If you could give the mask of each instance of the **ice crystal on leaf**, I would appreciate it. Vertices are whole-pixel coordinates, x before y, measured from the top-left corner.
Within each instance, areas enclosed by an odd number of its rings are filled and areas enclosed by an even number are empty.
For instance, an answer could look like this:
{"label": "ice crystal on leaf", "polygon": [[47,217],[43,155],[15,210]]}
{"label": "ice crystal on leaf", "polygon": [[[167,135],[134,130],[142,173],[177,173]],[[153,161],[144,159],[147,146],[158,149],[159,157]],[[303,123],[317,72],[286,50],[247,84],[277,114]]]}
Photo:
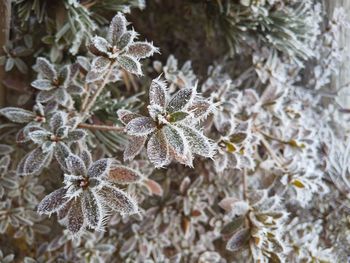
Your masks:
{"label": "ice crystal on leaf", "polygon": [[87,227],[94,229],[101,229],[103,225],[103,221],[106,216],[109,209],[125,214],[130,214],[137,213],[137,203],[127,193],[116,187],[116,184],[125,184],[134,183],[138,181],[142,178],[141,174],[134,170],[121,165],[112,159],[101,159],[92,163],[88,160],[72,154],[65,159],[66,161],[67,170],[64,176],[64,182],[65,186],[56,190],[44,198],[40,203],[37,210],[41,214],[46,214],[57,213],[60,219],[65,224],[72,234],[77,235]]}
{"label": "ice crystal on leaf", "polygon": [[125,131],[131,138],[124,152],[124,159],[127,160],[133,159],[141,150],[147,140],[147,153],[150,160],[156,167],[162,167],[168,164],[172,159],[191,166],[194,153],[195,154],[206,157],[212,157],[214,149],[211,141],[199,131],[195,128],[201,116],[207,114],[211,109],[211,104],[197,94],[196,87],[190,87],[179,90],[170,98],[169,93],[164,82],[158,78],[153,80],[149,90],[150,105],[148,107],[150,117],[146,117],[124,110],[119,110],[118,115],[120,119],[125,125]]}

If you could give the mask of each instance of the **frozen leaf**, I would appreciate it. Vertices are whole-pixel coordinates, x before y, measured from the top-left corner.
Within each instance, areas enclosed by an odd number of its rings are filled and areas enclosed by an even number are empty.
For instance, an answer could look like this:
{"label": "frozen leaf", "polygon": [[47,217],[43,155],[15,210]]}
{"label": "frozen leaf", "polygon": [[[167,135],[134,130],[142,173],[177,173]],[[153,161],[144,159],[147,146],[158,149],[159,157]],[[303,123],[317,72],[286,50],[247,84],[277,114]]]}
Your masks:
{"label": "frozen leaf", "polygon": [[40,145],[42,144],[50,138],[51,133],[45,130],[37,130],[30,132],[28,135],[31,140],[35,143]]}
{"label": "frozen leaf", "polygon": [[128,31],[123,34],[117,43],[117,47],[121,50],[128,47],[133,41],[137,34],[135,31],[131,30],[132,31]]}
{"label": "frozen leaf", "polygon": [[50,159],[51,159],[52,155],[51,153],[47,153],[43,152],[41,148],[36,148],[25,156],[24,158],[23,169],[20,173],[24,175],[34,175],[40,173]]}
{"label": "frozen leaf", "polygon": [[120,165],[113,165],[110,170],[107,179],[112,182],[120,184],[124,184],[135,183],[141,180],[142,179],[142,175],[137,171],[128,167]]}
{"label": "frozen leaf", "polygon": [[91,43],[89,46],[89,48],[90,52],[97,56],[108,56],[111,46],[107,41],[107,40],[101,37],[97,36],[96,36],[92,38]]}
{"label": "frozen leaf", "polygon": [[86,167],[82,159],[81,159],[76,155],[71,155],[66,158],[66,165],[69,172],[73,175],[79,175],[83,176],[86,175]]}
{"label": "frozen leaf", "polygon": [[96,57],[92,62],[91,70],[99,73],[103,72],[107,70],[111,63],[111,62],[108,58],[102,57]]}
{"label": "frozen leaf", "polygon": [[179,111],[184,110],[188,104],[190,104],[195,95],[195,89],[193,88],[186,88],[182,89],[175,94],[169,103],[167,107],[167,111],[171,113]]}
{"label": "frozen leaf", "polygon": [[133,236],[128,239],[128,240],[124,242],[120,250],[120,254],[123,255],[125,255],[129,253],[135,249],[137,243],[137,239]]}
{"label": "frozen leaf", "polygon": [[69,231],[73,234],[75,234],[79,233],[80,230],[82,230],[84,223],[84,217],[81,205],[81,201],[77,199],[72,204],[70,210],[68,214],[68,220],[67,227]]}
{"label": "frozen leaf", "polygon": [[54,66],[46,59],[41,57],[37,59],[36,64],[39,71],[43,76],[45,78],[49,80],[53,80],[57,78],[57,74],[55,69]]}
{"label": "frozen leaf", "polygon": [[82,199],[82,204],[83,212],[89,226],[93,228],[96,228],[100,226],[103,218],[102,217],[102,208],[97,199],[95,195],[92,191],[84,191],[84,193]]}
{"label": "frozen leaf", "polygon": [[31,86],[39,90],[50,90],[54,88],[54,86],[53,86],[51,81],[50,80],[42,79],[38,79],[40,80],[36,80],[31,83]]}
{"label": "frozen leaf", "polygon": [[43,90],[38,93],[36,97],[36,101],[40,103],[44,103],[49,101],[53,99],[54,95],[54,91],[52,90]]}
{"label": "frozen leaf", "polygon": [[63,106],[64,106],[68,107],[71,100],[71,98],[66,89],[62,88],[58,88],[55,93],[55,97],[58,103]]}
{"label": "frozen leaf", "polygon": [[128,54],[139,59],[142,58],[146,58],[153,55],[153,53],[158,51],[151,43],[145,42],[135,42],[128,47]]}
{"label": "frozen leaf", "polygon": [[54,155],[56,159],[63,169],[66,169],[66,163],[65,161],[67,157],[71,154],[71,152],[68,146],[61,142],[57,142],[54,151]]}
{"label": "frozen leaf", "polygon": [[207,138],[196,130],[188,126],[182,125],[180,126],[179,126],[183,131],[186,138],[188,142],[192,152],[205,157],[210,157],[213,155],[213,151],[212,146],[208,138]]}
{"label": "frozen leaf", "polygon": [[155,181],[151,179],[146,179],[144,182],[145,185],[149,191],[151,193],[158,196],[162,196],[163,194],[163,190],[161,186]]}
{"label": "frozen leaf", "polygon": [[168,143],[166,138],[162,130],[159,130],[154,133],[150,138],[147,145],[147,153],[150,160],[156,167],[161,167],[168,163],[169,153]]}
{"label": "frozen leaf", "polygon": [[112,20],[110,24],[107,36],[108,41],[112,44],[116,44],[117,42],[126,31],[127,22],[123,14],[122,13],[118,13]]}
{"label": "frozen leaf", "polygon": [[103,177],[108,175],[110,168],[111,160],[109,159],[101,159],[95,162],[94,162],[88,170],[87,175],[90,177]]}
{"label": "frozen leaf", "polygon": [[74,84],[70,84],[67,88],[67,91],[71,94],[76,95],[80,95],[84,93],[84,88],[82,86]]}
{"label": "frozen leaf", "polygon": [[107,205],[112,209],[117,211],[123,214],[131,214],[136,213],[138,208],[137,207],[136,202],[124,192],[114,187],[106,186],[104,186],[98,193],[102,198],[106,205]]}
{"label": "frozen leaf", "polygon": [[245,228],[236,232],[230,239],[227,243],[226,248],[228,250],[233,252],[241,249],[248,244],[250,237],[250,230],[246,228]]}
{"label": "frozen leaf", "polygon": [[142,75],[141,65],[139,61],[135,58],[128,55],[121,55],[117,57],[117,60],[120,66],[125,70],[130,73],[138,75]]}
{"label": "frozen leaf", "polygon": [[227,224],[222,228],[221,233],[222,234],[226,235],[231,234],[234,232],[243,225],[244,221],[245,221],[245,217],[244,216],[240,216],[240,217],[233,218],[231,222]]}
{"label": "frozen leaf", "polygon": [[80,140],[84,139],[87,134],[84,130],[80,129],[76,129],[76,130],[68,132],[68,134],[67,141],[70,142],[76,142]]}
{"label": "frozen leaf", "polygon": [[12,152],[13,152],[13,148],[11,146],[3,144],[0,144],[0,155],[6,155]]}
{"label": "frozen leaf", "polygon": [[117,114],[120,121],[125,125],[129,123],[132,120],[138,117],[142,117],[142,116],[136,113],[134,113],[128,110],[121,109],[117,111]]}
{"label": "frozen leaf", "polygon": [[57,112],[51,117],[50,122],[50,127],[53,133],[56,133],[59,128],[65,125],[67,117],[67,114],[61,111]]}
{"label": "frozen leaf", "polygon": [[139,154],[143,148],[147,138],[147,136],[130,136],[130,139],[129,139],[125,149],[124,152],[124,161],[128,160],[132,160],[135,156]]}
{"label": "frozen leaf", "polygon": [[143,136],[149,134],[154,131],[156,130],[156,125],[152,119],[148,117],[139,117],[132,120],[126,125],[125,129],[127,134],[137,136]]}
{"label": "frozen leaf", "polygon": [[170,114],[168,118],[169,122],[174,123],[172,122],[177,122],[183,120],[188,116],[190,115],[186,112],[184,112],[178,111],[180,112],[175,112]]}
{"label": "frozen leaf", "polygon": [[81,152],[80,156],[83,161],[85,165],[85,167],[90,167],[90,166],[92,162],[92,157],[90,152],[86,149],[85,149]]}
{"label": "frozen leaf", "polygon": [[33,112],[25,110],[20,108],[11,107],[8,107],[0,109],[0,114],[4,116],[10,120],[10,121],[18,123],[27,123],[33,121],[35,117],[35,115]]}
{"label": "frozen leaf", "polygon": [[86,82],[89,83],[90,83],[102,80],[105,74],[103,73],[91,70],[87,73],[86,78]]}
{"label": "frozen leaf", "polygon": [[56,212],[62,208],[68,200],[66,196],[66,189],[62,187],[46,196],[39,204],[37,210],[39,214],[50,214]]}
{"label": "frozen leaf", "polygon": [[159,78],[153,80],[150,87],[149,94],[150,104],[153,105],[158,105],[163,109],[164,109],[167,102],[167,91],[165,82],[160,80]]}
{"label": "frozen leaf", "polygon": [[67,88],[68,85],[71,80],[71,69],[70,65],[66,65],[60,69],[58,76],[58,81],[61,85],[62,87]]}
{"label": "frozen leaf", "polygon": [[177,155],[182,156],[184,155],[186,150],[187,150],[187,146],[185,143],[185,138],[181,131],[180,131],[176,128],[169,125],[166,125],[163,129],[163,131],[167,140],[169,144]]}
{"label": "frozen leaf", "polygon": [[188,110],[194,114],[194,117],[198,118],[204,116],[205,116],[209,113],[210,113],[212,106],[209,102],[205,101],[195,101],[189,106]]}

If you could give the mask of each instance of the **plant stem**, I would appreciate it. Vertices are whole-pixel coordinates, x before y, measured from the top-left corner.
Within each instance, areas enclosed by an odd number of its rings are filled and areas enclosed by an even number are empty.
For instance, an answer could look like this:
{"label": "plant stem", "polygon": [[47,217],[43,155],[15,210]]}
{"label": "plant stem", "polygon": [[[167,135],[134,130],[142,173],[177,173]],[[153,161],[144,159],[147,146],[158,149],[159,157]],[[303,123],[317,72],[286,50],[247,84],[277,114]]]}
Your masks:
{"label": "plant stem", "polygon": [[264,137],[261,137],[261,142],[262,142],[264,146],[270,154],[272,158],[276,161],[276,163],[280,165],[281,169],[282,168],[284,167],[283,162],[282,160],[281,162],[281,160],[270,146],[269,144]]}
{"label": "plant stem", "polygon": [[245,169],[243,169],[242,179],[243,189],[243,199],[246,200],[247,200],[247,189],[248,191],[247,184],[247,170]]}
{"label": "plant stem", "polygon": [[91,124],[81,123],[77,126],[80,128],[83,128],[91,130],[111,131],[123,132],[124,131],[124,127],[120,127],[104,125],[99,125]]}
{"label": "plant stem", "polygon": [[116,62],[110,64],[108,71],[105,76],[102,83],[101,84],[93,95],[91,99],[86,105],[83,109],[82,112],[84,117],[88,116],[88,113],[94,105],[96,101],[96,100],[108,82],[109,78],[114,67],[116,63]]}

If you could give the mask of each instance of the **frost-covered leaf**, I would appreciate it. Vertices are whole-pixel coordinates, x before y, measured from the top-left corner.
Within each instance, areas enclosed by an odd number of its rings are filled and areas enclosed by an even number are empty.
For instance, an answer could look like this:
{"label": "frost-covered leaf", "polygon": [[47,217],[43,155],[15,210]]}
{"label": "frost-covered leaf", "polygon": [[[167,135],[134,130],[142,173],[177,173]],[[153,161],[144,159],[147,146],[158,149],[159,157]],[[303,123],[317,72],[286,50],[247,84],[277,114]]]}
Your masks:
{"label": "frost-covered leaf", "polygon": [[121,122],[125,125],[129,123],[132,120],[139,117],[143,117],[142,116],[136,113],[134,113],[128,110],[120,109],[117,112],[118,117]]}
{"label": "frost-covered leaf", "polygon": [[68,107],[71,101],[71,97],[65,88],[58,88],[55,93],[55,98],[59,104],[63,106]]}
{"label": "frost-covered leaf", "polygon": [[139,59],[142,58],[146,58],[153,55],[153,53],[158,51],[151,43],[145,42],[136,42],[128,46],[128,54]]}
{"label": "frost-covered leaf", "polygon": [[95,195],[92,191],[84,191],[84,193],[82,199],[82,205],[84,216],[86,219],[88,225],[93,228],[96,228],[100,226],[103,218],[102,213],[102,208],[97,199]]}
{"label": "frost-covered leaf", "polygon": [[137,136],[143,136],[149,134],[154,131],[156,130],[156,125],[152,119],[148,117],[139,117],[132,120],[126,125],[125,129],[127,134]]}
{"label": "frost-covered leaf", "polygon": [[230,239],[227,243],[226,248],[227,250],[232,251],[236,251],[241,249],[248,244],[248,242],[250,238],[250,230],[246,228],[245,228],[236,232]]}
{"label": "frost-covered leaf", "polygon": [[167,94],[166,83],[158,78],[153,80],[150,87],[149,94],[150,104],[153,105],[158,105],[163,109],[164,109],[167,102]]}
{"label": "frost-covered leaf", "polygon": [[69,65],[64,65],[60,70],[58,76],[58,81],[61,85],[62,87],[67,88],[69,83],[70,83],[71,79],[71,66]]}
{"label": "frost-covered leaf", "polygon": [[120,66],[125,70],[130,73],[138,75],[142,75],[141,65],[139,61],[135,58],[131,56],[127,55],[121,55],[117,57],[117,60]]}
{"label": "frost-covered leaf", "polygon": [[137,35],[137,33],[133,30],[125,32],[123,35],[122,35],[117,43],[117,47],[121,50],[128,47],[133,41]]}
{"label": "frost-covered leaf", "polygon": [[170,114],[168,118],[169,122],[174,123],[172,122],[177,122],[183,120],[188,116],[190,115],[186,112],[177,111],[179,112],[174,112]]}
{"label": "frost-covered leaf", "polygon": [[31,140],[35,143],[40,145],[42,144],[50,138],[51,133],[45,130],[37,130],[30,132],[28,135]]}
{"label": "frost-covered leaf", "polygon": [[56,212],[62,208],[68,200],[66,196],[66,189],[62,187],[46,196],[44,198],[39,204],[37,210],[39,214],[50,214]]}
{"label": "frost-covered leaf", "polygon": [[68,136],[66,140],[66,141],[71,142],[76,142],[80,140],[84,139],[87,134],[84,130],[80,129],[75,129],[77,130],[71,131],[68,132]]}
{"label": "frost-covered leaf", "polygon": [[10,120],[10,121],[18,123],[27,123],[34,120],[35,116],[35,115],[33,112],[19,108],[11,107],[8,107],[0,109],[0,114],[4,116]]}
{"label": "frost-covered leaf", "polygon": [[0,155],[5,155],[10,154],[14,150],[11,146],[3,144],[0,144]]}
{"label": "frost-covered leaf", "polygon": [[124,161],[131,160],[137,155],[140,153],[143,148],[147,138],[147,136],[130,136],[128,143],[124,151]]}
{"label": "frost-covered leaf", "polygon": [[161,167],[167,164],[169,160],[169,149],[167,140],[162,130],[160,130],[154,133],[150,138],[147,145],[147,154],[151,162],[157,167]]}
{"label": "frost-covered leaf", "polygon": [[123,14],[119,12],[118,14],[114,16],[110,24],[107,36],[108,41],[112,44],[116,44],[121,37],[126,31],[127,22]]}
{"label": "frost-covered leaf", "polygon": [[89,48],[90,52],[97,56],[108,56],[111,46],[106,39],[103,38],[98,36],[94,36],[96,37],[93,37],[89,46]]}
{"label": "frost-covered leaf", "polygon": [[192,112],[193,113],[195,118],[199,118],[203,116],[205,117],[206,115],[210,113],[213,107],[210,102],[206,101],[195,101],[188,107],[188,111]]}
{"label": "frost-covered leaf", "polygon": [[176,155],[183,156],[187,150],[187,146],[186,143],[185,138],[181,131],[175,127],[169,126],[171,125],[166,125],[163,129],[163,131],[167,140],[169,144],[172,148]]}
{"label": "frost-covered leaf", "polygon": [[136,236],[131,236],[128,240],[124,242],[120,250],[120,254],[124,256],[125,255],[131,252],[136,246],[137,242],[137,238],[134,237]]}
{"label": "frost-covered leaf", "polygon": [[94,58],[93,62],[92,60],[91,70],[99,73],[104,72],[107,70],[111,63],[111,61],[107,58],[99,56],[99,57]]}
{"label": "frost-covered leaf", "polygon": [[54,149],[54,154],[55,158],[64,170],[65,168],[66,170],[66,163],[65,161],[67,157],[71,154],[71,152],[68,146],[61,142],[57,142]]}
{"label": "frost-covered leaf", "polygon": [[245,221],[245,217],[244,216],[240,216],[232,219],[232,221],[224,226],[221,231],[221,234],[226,235],[231,234],[236,231],[236,230],[242,226]]}
{"label": "frost-covered leaf", "polygon": [[52,158],[52,154],[43,152],[41,148],[40,147],[33,150],[25,156],[18,167],[18,173],[21,175],[34,175],[40,173],[47,163]]}
{"label": "frost-covered leaf", "polygon": [[67,227],[69,231],[73,234],[77,234],[82,230],[84,223],[84,217],[82,209],[81,202],[79,199],[76,199],[72,204],[68,214],[68,218]]}
{"label": "frost-covered leaf", "polygon": [[85,165],[85,167],[90,167],[92,162],[92,157],[90,152],[86,149],[84,149],[80,154],[80,156],[83,161]]}
{"label": "frost-covered leaf", "polygon": [[67,119],[67,115],[66,113],[62,111],[58,111],[51,117],[50,122],[50,127],[53,133],[56,133],[59,128],[65,125]]}
{"label": "frost-covered leaf", "polygon": [[136,202],[129,196],[124,192],[114,187],[106,186],[105,186],[98,192],[99,196],[101,196],[106,205],[107,205],[112,209],[117,211],[123,214],[131,214],[136,213],[138,208]]}
{"label": "frost-covered leaf", "polygon": [[53,80],[57,78],[57,73],[54,67],[47,59],[40,57],[39,57],[36,62],[36,67],[37,65],[38,70],[43,76],[45,78],[49,80]]}
{"label": "frost-covered leaf", "polygon": [[112,166],[107,177],[108,181],[110,181],[114,183],[123,184],[135,183],[141,180],[142,176],[139,172],[135,170],[122,165],[112,165]]}
{"label": "frost-covered leaf", "polygon": [[188,126],[182,125],[178,127],[180,127],[184,133],[184,135],[186,138],[188,142],[192,152],[205,157],[212,157],[213,153],[213,147],[210,142],[208,138],[203,135],[196,130]]}
{"label": "frost-covered leaf", "polygon": [[189,105],[196,94],[195,89],[193,88],[184,88],[177,92],[170,101],[167,107],[167,111],[171,113],[181,111],[185,109],[187,105]]}
{"label": "frost-covered leaf", "polygon": [[155,181],[151,179],[146,179],[144,182],[145,186],[146,186],[150,193],[158,196],[162,196],[163,194],[163,189],[160,184]]}
{"label": "frost-covered leaf", "polygon": [[84,88],[81,86],[77,84],[70,84],[67,88],[68,93],[75,95],[80,95],[84,93]]}
{"label": "frost-covered leaf", "polygon": [[92,70],[91,70],[87,73],[86,78],[86,82],[89,83],[90,83],[102,80],[105,74],[103,71],[103,73]]}
{"label": "frost-covered leaf", "polygon": [[38,79],[40,80],[36,80],[31,83],[31,86],[39,90],[50,90],[54,88],[54,86],[53,86],[51,81],[50,80],[42,79]]}
{"label": "frost-covered leaf", "polygon": [[86,168],[85,164],[82,159],[77,156],[72,154],[66,158],[66,165],[69,172],[73,175],[80,175],[85,176],[86,174]]}
{"label": "frost-covered leaf", "polygon": [[110,168],[111,160],[109,159],[100,159],[92,164],[88,170],[87,175],[90,177],[103,177],[108,175]]}
{"label": "frost-covered leaf", "polygon": [[54,95],[55,95],[54,90],[43,90],[39,92],[36,97],[36,101],[40,103],[45,103],[53,99]]}

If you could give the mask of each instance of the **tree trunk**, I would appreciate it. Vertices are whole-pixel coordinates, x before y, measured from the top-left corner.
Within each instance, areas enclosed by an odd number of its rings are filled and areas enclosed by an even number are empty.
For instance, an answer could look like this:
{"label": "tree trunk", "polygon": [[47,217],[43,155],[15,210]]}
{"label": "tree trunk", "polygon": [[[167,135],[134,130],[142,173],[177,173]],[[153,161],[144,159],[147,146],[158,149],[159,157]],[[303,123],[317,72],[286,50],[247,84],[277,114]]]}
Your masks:
{"label": "tree trunk", "polygon": [[[11,0],[0,0],[0,55],[3,55],[3,51],[2,47],[6,44],[9,39],[10,26],[11,14]],[[5,106],[6,102],[6,89],[4,85],[2,83],[5,73],[4,67],[0,67],[0,108]]]}

